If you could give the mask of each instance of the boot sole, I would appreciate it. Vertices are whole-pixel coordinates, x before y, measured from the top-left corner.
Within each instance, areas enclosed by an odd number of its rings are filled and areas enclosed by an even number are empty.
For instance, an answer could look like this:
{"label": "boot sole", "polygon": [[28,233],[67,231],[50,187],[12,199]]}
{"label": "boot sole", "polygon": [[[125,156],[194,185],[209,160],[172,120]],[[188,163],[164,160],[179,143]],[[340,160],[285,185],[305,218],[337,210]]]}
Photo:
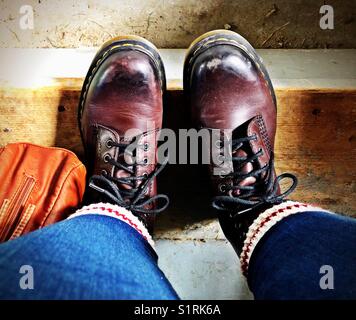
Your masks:
{"label": "boot sole", "polygon": [[273,86],[270,78],[261,58],[256,51],[248,41],[240,35],[232,31],[226,30],[215,30],[203,34],[192,42],[187,51],[184,63],[184,67],[183,84],[185,93],[189,93],[189,85],[190,73],[197,56],[206,50],[214,46],[221,45],[230,45],[236,47],[249,57],[252,60],[263,75],[266,81],[274,103],[277,106],[276,98]]}

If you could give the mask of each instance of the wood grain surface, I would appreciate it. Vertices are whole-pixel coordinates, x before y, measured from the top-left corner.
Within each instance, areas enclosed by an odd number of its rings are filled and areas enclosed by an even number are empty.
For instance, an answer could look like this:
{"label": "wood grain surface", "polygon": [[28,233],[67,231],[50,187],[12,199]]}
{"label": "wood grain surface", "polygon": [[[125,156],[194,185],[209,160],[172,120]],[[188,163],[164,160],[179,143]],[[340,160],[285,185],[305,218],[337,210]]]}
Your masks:
{"label": "wood grain surface", "polygon": [[[314,203],[338,212],[355,216],[356,203],[355,190],[356,166],[355,162],[356,148],[356,90],[323,90],[281,89],[277,91],[278,105],[278,124],[276,144],[276,166],[278,174],[286,171],[295,173],[299,180],[299,185],[292,198]],[[82,79],[62,79],[56,81],[55,86],[19,89],[0,87],[0,145],[4,146],[8,143],[25,141],[47,146],[58,146],[72,150],[82,157],[83,153],[77,123],[77,107],[82,83]],[[176,129],[180,127],[186,128],[189,123],[182,92],[183,91],[168,91],[165,98],[165,113],[164,126]],[[197,184],[189,179],[182,187]]]}

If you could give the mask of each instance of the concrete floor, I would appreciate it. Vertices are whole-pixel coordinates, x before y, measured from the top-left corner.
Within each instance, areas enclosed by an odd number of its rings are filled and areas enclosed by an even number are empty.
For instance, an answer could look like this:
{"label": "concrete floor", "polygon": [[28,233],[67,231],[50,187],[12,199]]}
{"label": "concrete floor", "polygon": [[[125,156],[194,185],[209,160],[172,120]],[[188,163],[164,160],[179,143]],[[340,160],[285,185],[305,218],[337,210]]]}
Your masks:
{"label": "concrete floor", "polygon": [[[149,0],[143,1],[127,0],[4,0],[0,2],[0,47],[59,48],[76,48],[84,46],[100,46],[104,41],[119,35],[135,34],[145,37],[161,48],[177,48],[186,47],[198,36],[210,30],[226,28],[241,33],[257,48],[356,48],[356,22],[354,18],[356,10],[356,2],[352,0],[328,0],[327,2],[319,0],[261,0],[257,1],[245,0],[159,0]],[[335,27],[331,30],[320,29],[319,22],[321,17],[320,8],[323,4],[331,5],[335,14]],[[19,12],[23,5],[30,5],[33,9],[34,24],[33,29],[22,29],[18,22],[24,15]]]}
{"label": "concrete floor", "polygon": [[226,241],[209,240],[204,242],[191,240],[184,241],[178,240],[158,240],[156,244],[158,253],[160,257],[159,261],[159,265],[170,281],[181,299],[207,299],[211,300],[220,299],[254,299],[247,286],[246,279],[241,275],[239,260],[231,245]]}

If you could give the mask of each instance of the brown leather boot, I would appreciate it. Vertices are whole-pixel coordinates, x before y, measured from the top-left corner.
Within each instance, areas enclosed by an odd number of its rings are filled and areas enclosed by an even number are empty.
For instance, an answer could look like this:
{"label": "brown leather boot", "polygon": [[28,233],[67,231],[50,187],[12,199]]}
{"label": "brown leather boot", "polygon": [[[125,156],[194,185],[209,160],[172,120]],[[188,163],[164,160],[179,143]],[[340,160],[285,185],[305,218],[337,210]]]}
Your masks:
{"label": "brown leather boot", "polygon": [[157,141],[156,137],[162,125],[162,95],[165,88],[165,74],[163,64],[156,48],[149,42],[142,38],[133,36],[115,38],[104,44],[95,57],[91,65],[83,85],[80,101],[78,119],[83,143],[85,148],[89,180],[89,186],[92,192],[89,194],[90,202],[99,201],[113,203],[130,210],[152,231],[155,214],[164,210],[167,206],[169,201],[167,195],[157,195],[156,184],[156,176],[162,169],[164,164],[157,164]]}
{"label": "brown leather boot", "polygon": [[[193,123],[197,128],[218,129],[225,130],[219,133],[220,137],[211,146],[212,163],[215,155],[221,162],[211,164],[210,169],[214,190],[213,206],[220,211],[219,218],[223,231],[234,247],[238,254],[240,254],[247,230],[257,216],[265,209],[275,204],[282,202],[285,197],[294,190],[297,182],[296,178],[290,174],[286,174],[276,177],[274,166],[273,155],[276,126],[276,99],[270,78],[260,58],[250,44],[243,38],[234,32],[223,30],[217,30],[205,34],[192,43],[187,53],[184,69],[184,89],[190,102],[190,107]],[[292,186],[285,192],[280,194],[279,181],[283,178],[292,178]]]}

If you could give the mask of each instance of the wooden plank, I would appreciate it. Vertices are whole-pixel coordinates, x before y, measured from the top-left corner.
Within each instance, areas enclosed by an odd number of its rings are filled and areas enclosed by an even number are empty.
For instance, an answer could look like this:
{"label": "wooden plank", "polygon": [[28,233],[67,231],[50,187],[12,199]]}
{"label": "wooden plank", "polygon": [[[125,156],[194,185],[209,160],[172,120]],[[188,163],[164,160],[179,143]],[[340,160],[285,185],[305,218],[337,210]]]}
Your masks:
{"label": "wooden plank", "polygon": [[[281,89],[277,91],[278,104],[278,128],[276,144],[276,166],[278,172],[290,171],[296,173],[299,178],[300,184],[294,196],[295,199],[312,202],[349,215],[355,214],[356,204],[355,190],[356,172],[355,158],[356,152],[355,144],[356,130],[355,120],[356,106],[356,90],[323,90]],[[26,141],[47,146],[57,146],[67,148],[82,156],[83,152],[79,135],[76,116],[81,83],[80,79],[63,79],[57,83],[58,90],[48,87],[20,89],[12,88],[0,88],[0,146],[13,142]],[[168,91],[165,103],[165,126],[174,128],[187,127],[187,116],[184,106],[182,91]],[[198,189],[200,187],[186,175],[187,183],[183,185],[183,189],[193,186]],[[176,191],[185,193],[185,189]]]}
{"label": "wooden plank", "polygon": [[277,95],[279,103],[277,140],[276,141],[276,160],[278,172],[290,171],[296,173],[300,182],[296,194],[297,199],[318,204],[341,213],[355,214],[356,204],[356,166],[355,162],[356,154],[355,142],[356,132],[356,91],[304,90],[278,90]]}

